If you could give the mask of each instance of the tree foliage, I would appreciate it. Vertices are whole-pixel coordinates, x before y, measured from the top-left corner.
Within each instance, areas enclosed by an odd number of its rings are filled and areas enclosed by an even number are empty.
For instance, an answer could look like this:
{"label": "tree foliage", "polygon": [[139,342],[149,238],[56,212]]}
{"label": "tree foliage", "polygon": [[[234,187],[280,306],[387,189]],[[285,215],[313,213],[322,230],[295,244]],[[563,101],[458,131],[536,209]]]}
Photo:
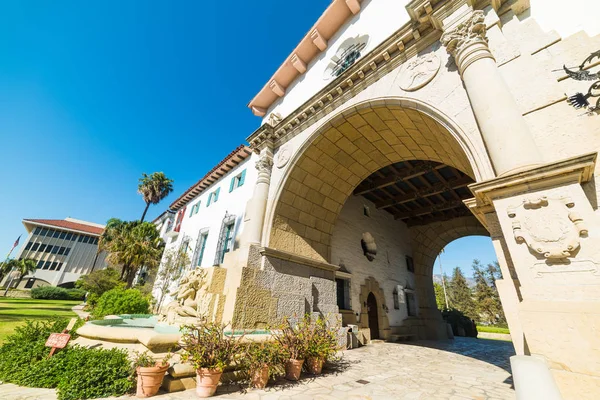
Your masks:
{"label": "tree foliage", "polygon": [[136,289],[129,289],[125,290],[121,288],[106,291],[99,299],[96,305],[92,311],[92,316],[95,318],[102,318],[107,315],[134,314],[148,314],[150,306],[149,299]]}
{"label": "tree foliage", "polygon": [[87,275],[82,275],[75,284],[76,287],[88,292],[87,302],[93,307],[102,294],[109,290],[125,286],[125,284],[119,280],[119,271],[109,267],[104,269],[94,271]]}
{"label": "tree foliage", "polygon": [[143,198],[146,205],[142,216],[139,222],[143,222],[150,204],[157,204],[169,194],[173,191],[173,180],[167,178],[163,172],[155,172],[150,175],[143,173],[141,178],[139,179],[138,192]]}
{"label": "tree foliage", "polygon": [[499,296],[495,283],[501,276],[498,261],[485,267],[481,264],[479,260],[474,260],[472,265],[474,272],[474,276],[476,284],[475,291],[475,301],[477,306],[478,320],[487,324],[496,325],[501,324],[505,324],[506,322]]}
{"label": "tree foliage", "polygon": [[0,280],[7,274],[13,271],[17,272],[19,275],[19,283],[23,278],[24,276],[35,271],[37,264],[35,260],[29,259],[10,259],[0,264]]}
{"label": "tree foliage", "polygon": [[434,283],[433,282],[436,300],[437,309],[442,310],[446,309],[446,306],[444,292],[442,284],[435,282]]}
{"label": "tree foliage", "polygon": [[110,219],[99,241],[99,249],[104,250],[108,253],[107,260],[110,265],[122,267],[121,278],[127,282],[127,288],[131,287],[136,274],[140,268],[145,266],[149,270],[157,268],[160,263],[161,258],[164,247],[164,241],[160,238],[159,233],[154,224],[148,222],[130,221],[130,222],[117,219]]}
{"label": "tree foliage", "polygon": [[472,319],[478,319],[477,312],[477,308],[473,297],[473,293],[464,275],[458,266],[453,269],[453,274],[448,286],[449,290],[450,304],[451,308],[455,309],[460,311],[468,317]]}

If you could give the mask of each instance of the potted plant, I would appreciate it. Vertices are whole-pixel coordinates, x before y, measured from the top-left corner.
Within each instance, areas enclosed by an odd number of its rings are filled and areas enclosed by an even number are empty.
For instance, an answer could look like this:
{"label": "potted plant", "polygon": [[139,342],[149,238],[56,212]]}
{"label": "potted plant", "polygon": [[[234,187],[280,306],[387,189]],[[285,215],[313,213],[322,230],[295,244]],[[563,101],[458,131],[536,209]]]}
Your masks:
{"label": "potted plant", "polygon": [[225,367],[231,364],[234,359],[241,351],[241,336],[234,340],[233,329],[231,335],[225,335],[225,325],[204,321],[197,325],[188,325],[183,327],[183,333],[181,341],[183,351],[182,358],[183,362],[190,362],[197,372],[197,379],[196,392],[198,396],[204,398],[214,395]]}
{"label": "potted plant", "polygon": [[321,373],[324,362],[334,356],[340,348],[338,342],[336,330],[328,325],[324,318],[319,318],[307,327],[306,351],[307,358],[306,363],[306,367],[309,373],[316,375]]}
{"label": "potted plant", "polygon": [[134,352],[134,365],[137,377],[137,386],[136,397],[144,398],[154,396],[158,391],[161,385],[166,372],[170,366],[168,362],[172,353],[168,353],[162,360],[158,361],[151,357],[147,351],[143,352]]}
{"label": "potted plant", "polygon": [[274,340],[279,344],[286,359],[285,366],[285,378],[289,380],[296,381],[299,379],[306,354],[307,325],[306,321],[310,317],[306,317],[294,325],[291,319],[287,319],[279,328],[271,331]]}
{"label": "potted plant", "polygon": [[280,347],[277,342],[252,342],[247,345],[242,359],[245,367],[249,374],[251,385],[255,388],[264,388],[268,382],[269,378],[272,373],[281,363],[283,354]]}

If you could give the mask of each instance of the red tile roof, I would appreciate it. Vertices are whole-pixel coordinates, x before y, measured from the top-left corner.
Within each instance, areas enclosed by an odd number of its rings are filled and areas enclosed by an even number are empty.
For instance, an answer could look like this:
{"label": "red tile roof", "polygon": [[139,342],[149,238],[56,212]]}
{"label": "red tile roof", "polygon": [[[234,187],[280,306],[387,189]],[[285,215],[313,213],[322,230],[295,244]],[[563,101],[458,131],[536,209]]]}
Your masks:
{"label": "red tile roof", "polygon": [[101,235],[104,229],[95,226],[78,223],[65,220],[47,219],[25,219],[22,221],[27,222],[48,225],[60,228],[82,232],[83,232],[95,235]]}
{"label": "red tile roof", "polygon": [[170,205],[170,210],[177,211],[203,191],[226,174],[237,165],[251,155],[252,153],[251,149],[247,146],[242,144],[235,149],[201,179],[195,184],[188,189]]}

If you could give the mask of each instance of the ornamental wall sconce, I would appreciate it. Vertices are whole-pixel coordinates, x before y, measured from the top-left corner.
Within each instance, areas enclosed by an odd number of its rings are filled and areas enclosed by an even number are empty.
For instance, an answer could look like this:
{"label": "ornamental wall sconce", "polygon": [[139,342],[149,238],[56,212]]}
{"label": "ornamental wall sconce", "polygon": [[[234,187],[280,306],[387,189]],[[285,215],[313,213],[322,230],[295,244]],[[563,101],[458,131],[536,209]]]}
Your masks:
{"label": "ornamental wall sconce", "polygon": [[389,312],[389,310],[386,304],[383,304],[382,306],[383,310],[387,313]]}
{"label": "ornamental wall sconce", "polygon": [[[587,93],[585,94],[579,92],[567,97],[567,103],[575,108],[575,109],[586,108],[588,114],[592,113],[600,109],[600,72],[592,73],[588,69],[592,67],[593,60],[597,57],[600,61],[600,50],[590,54],[577,68],[577,70],[573,70],[563,66],[564,71],[566,72],[568,76],[575,80],[582,81],[595,81],[589,88]],[[590,103],[590,98],[599,98],[595,101],[595,105]]]}

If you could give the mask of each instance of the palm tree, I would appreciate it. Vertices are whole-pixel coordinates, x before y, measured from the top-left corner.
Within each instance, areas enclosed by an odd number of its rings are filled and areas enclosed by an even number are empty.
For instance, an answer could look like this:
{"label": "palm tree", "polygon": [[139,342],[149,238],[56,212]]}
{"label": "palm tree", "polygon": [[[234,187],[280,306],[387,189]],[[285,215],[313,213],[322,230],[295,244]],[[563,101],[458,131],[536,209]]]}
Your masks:
{"label": "palm tree", "polygon": [[35,260],[29,259],[18,259],[17,262],[15,270],[19,272],[19,283],[20,283],[24,276],[36,270],[37,264]]}
{"label": "palm tree", "polygon": [[167,178],[163,172],[156,172],[149,175],[143,173],[141,178],[139,180],[138,189],[138,193],[141,194],[146,204],[143,214],[140,221],[143,222],[150,204],[157,204],[169,194],[173,191],[173,180]]}
{"label": "palm tree", "polygon": [[99,241],[99,247],[108,253],[107,260],[111,265],[122,266],[121,279],[127,282],[127,288],[131,287],[136,274],[139,269],[144,266],[150,269],[156,268],[160,263],[164,246],[164,241],[160,238],[159,233],[153,223],[134,221],[129,222],[116,219],[110,219]]}

